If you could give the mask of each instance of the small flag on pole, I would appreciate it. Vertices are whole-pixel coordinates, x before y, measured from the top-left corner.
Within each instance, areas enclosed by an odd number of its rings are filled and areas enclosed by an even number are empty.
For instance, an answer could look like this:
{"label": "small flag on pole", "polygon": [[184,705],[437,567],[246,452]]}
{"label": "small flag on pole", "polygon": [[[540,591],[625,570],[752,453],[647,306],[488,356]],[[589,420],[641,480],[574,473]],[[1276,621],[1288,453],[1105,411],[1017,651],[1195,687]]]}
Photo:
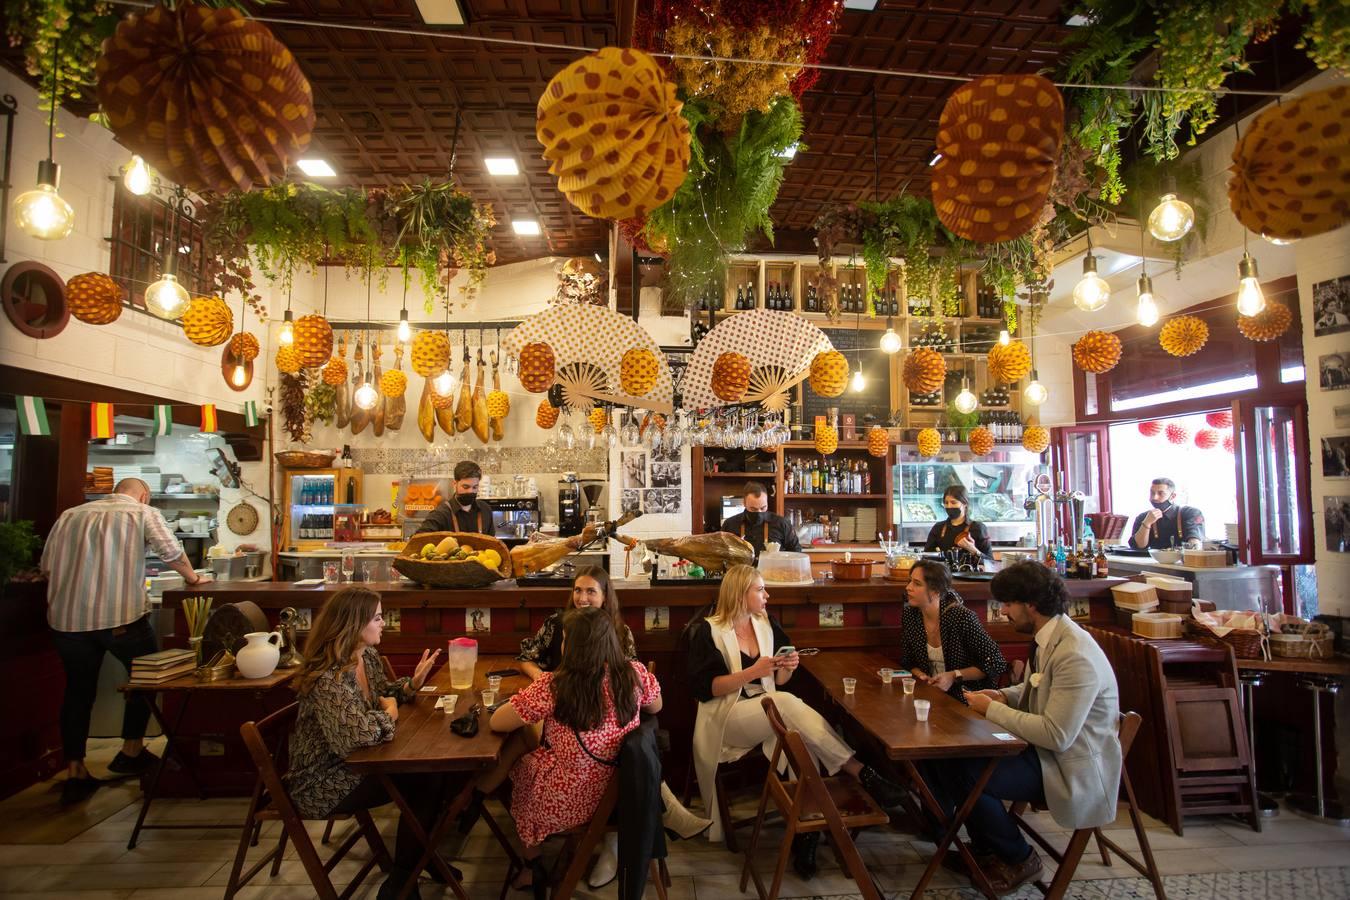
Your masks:
{"label": "small flag on pole", "polygon": [[214,432],[218,431],[216,408],[214,404],[203,404],[201,408],[202,416],[200,430],[204,433]]}
{"label": "small flag on pole", "polygon": [[51,431],[43,398],[28,396],[19,396],[17,405],[20,429],[23,435],[50,435]]}
{"label": "small flag on pole", "polygon": [[246,401],[244,405],[244,413],[247,427],[253,427],[258,425],[260,420],[256,401]]}
{"label": "small flag on pole", "polygon": [[169,435],[172,433],[173,422],[171,405],[154,405],[154,434],[158,436]]}
{"label": "small flag on pole", "polygon": [[107,439],[113,437],[114,425],[114,409],[112,403],[91,403],[91,414],[90,437],[96,439]]}

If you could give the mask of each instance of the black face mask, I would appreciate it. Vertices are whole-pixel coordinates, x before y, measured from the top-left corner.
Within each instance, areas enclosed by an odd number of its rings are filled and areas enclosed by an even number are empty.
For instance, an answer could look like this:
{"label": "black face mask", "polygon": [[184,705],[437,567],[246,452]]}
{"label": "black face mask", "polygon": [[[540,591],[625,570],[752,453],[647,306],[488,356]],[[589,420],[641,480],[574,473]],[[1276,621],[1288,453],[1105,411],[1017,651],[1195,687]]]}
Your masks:
{"label": "black face mask", "polygon": [[950,520],[954,521],[963,514],[962,508],[958,506],[959,507],[944,507],[947,516]]}
{"label": "black face mask", "polygon": [[1167,501],[1150,501],[1152,506],[1156,509],[1164,512],[1172,506],[1171,500]]}
{"label": "black face mask", "polygon": [[456,501],[462,506],[471,506],[475,504],[478,498],[477,492],[473,493],[456,493]]}
{"label": "black face mask", "polygon": [[759,524],[763,514],[758,511],[751,511],[747,510],[744,515],[744,518],[747,525],[753,526]]}

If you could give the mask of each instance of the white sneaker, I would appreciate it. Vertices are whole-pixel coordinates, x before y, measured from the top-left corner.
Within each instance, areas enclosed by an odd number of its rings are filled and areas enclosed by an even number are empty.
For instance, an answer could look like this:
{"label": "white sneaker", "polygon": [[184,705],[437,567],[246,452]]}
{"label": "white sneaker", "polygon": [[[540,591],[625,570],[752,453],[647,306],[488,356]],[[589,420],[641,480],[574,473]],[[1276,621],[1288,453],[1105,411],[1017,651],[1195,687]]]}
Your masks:
{"label": "white sneaker", "polygon": [[588,878],[588,885],[593,888],[601,888],[608,884],[616,878],[618,861],[617,854],[618,836],[617,832],[607,832],[603,837],[599,856]]}
{"label": "white sneaker", "polygon": [[705,832],[712,826],[712,820],[699,817],[685,807],[663,781],[661,785],[661,794],[665,810],[663,817],[663,826],[670,835],[683,840],[688,840]]}

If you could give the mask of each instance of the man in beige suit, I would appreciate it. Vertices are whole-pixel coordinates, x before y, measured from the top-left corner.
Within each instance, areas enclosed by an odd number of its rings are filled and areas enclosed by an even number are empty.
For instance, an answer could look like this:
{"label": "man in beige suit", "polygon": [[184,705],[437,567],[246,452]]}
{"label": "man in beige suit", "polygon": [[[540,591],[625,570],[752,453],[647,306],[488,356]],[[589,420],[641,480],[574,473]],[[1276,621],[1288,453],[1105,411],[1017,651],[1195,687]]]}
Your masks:
{"label": "man in beige suit", "polygon": [[[1005,809],[1004,801],[1044,802],[1056,822],[1067,830],[1104,825],[1115,819],[1122,757],[1118,736],[1119,700],[1115,674],[1095,641],[1066,615],[1068,596],[1062,579],[1038,563],[1025,561],[1003,570],[991,581],[992,596],[1000,601],[1017,631],[1035,635],[1025,681],[1005,689],[964,693],[969,706],[995,724],[1032,745],[1024,753],[1000,762],[966,822],[975,852],[985,855],[981,864],[996,891],[1003,894],[1038,876],[1043,865]],[[987,760],[953,761],[940,767],[934,794],[950,808],[968,795]]]}

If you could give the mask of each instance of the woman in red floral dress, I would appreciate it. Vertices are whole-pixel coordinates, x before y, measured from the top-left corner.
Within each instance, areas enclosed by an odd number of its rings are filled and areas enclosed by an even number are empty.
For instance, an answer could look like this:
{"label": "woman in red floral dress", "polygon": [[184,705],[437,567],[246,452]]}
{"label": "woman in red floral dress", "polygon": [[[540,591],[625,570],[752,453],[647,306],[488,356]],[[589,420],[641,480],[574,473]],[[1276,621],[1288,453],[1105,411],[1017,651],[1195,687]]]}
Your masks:
{"label": "woman in red floral dress", "polygon": [[[662,706],[659,682],[640,662],[628,660],[610,617],[600,608],[571,609],[563,617],[564,640],[561,666],[543,675],[494,712],[490,724],[494,731],[515,732],[503,748],[502,763],[480,781],[478,788],[488,794],[500,784],[508,763],[512,786],[511,813],[524,848],[523,855],[531,866],[515,884],[519,889],[533,885],[536,897],[546,896],[547,875],[539,859],[540,847],[547,836],[589,823],[616,770],[622,739],[639,724],[639,713],[656,714]],[[539,747],[531,749],[532,731],[525,725],[543,722]]]}

